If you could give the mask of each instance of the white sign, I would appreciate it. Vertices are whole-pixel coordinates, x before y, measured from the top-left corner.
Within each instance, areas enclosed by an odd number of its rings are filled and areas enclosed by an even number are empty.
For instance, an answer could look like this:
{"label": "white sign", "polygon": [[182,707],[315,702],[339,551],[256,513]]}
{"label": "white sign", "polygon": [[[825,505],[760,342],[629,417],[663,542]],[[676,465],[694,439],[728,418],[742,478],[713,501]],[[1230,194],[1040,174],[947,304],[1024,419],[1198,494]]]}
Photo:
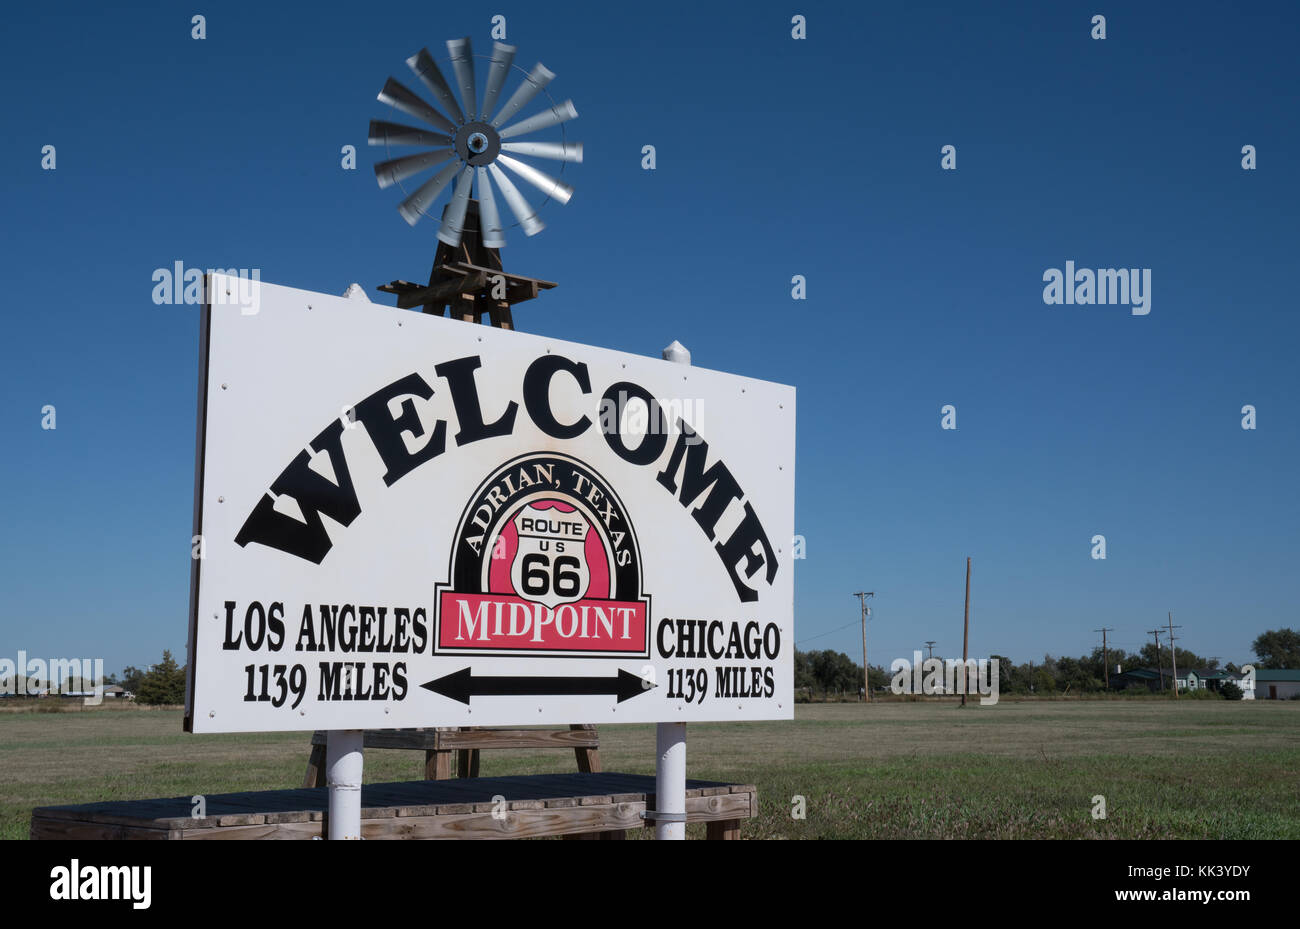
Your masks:
{"label": "white sign", "polygon": [[[793,718],[793,534],[795,390],[773,383],[373,304],[259,283],[256,313],[210,297],[204,311],[189,651],[188,729],[203,732],[765,719]],[[235,279],[212,274],[207,293],[225,293]]]}

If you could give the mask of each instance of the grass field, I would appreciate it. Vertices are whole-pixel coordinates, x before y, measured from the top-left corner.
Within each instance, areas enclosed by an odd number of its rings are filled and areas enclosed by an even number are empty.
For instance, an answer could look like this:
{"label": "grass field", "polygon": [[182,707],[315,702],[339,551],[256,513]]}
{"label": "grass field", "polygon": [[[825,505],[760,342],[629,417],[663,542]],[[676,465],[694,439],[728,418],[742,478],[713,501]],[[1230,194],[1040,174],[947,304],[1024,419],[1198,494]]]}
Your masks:
{"label": "grass field", "polygon": [[[794,722],[690,725],[688,738],[688,776],[757,784],[762,814],[741,830],[746,838],[1300,838],[1300,702],[1136,701],[1029,701],[960,709],[950,702],[800,705]],[[182,734],[180,711],[105,708],[59,713],[24,711],[0,713],[0,838],[26,839],[32,806],[300,786],[308,752],[308,734],[196,736]],[[653,774],[654,726],[601,726],[602,759],[605,770]],[[576,770],[572,753],[564,751],[484,752],[481,772],[484,776]],[[415,752],[369,751],[364,762],[367,782],[413,779],[422,775],[423,755]],[[1092,797],[1104,795],[1108,817],[1094,820]],[[795,795],[806,798],[806,819],[792,819]]]}

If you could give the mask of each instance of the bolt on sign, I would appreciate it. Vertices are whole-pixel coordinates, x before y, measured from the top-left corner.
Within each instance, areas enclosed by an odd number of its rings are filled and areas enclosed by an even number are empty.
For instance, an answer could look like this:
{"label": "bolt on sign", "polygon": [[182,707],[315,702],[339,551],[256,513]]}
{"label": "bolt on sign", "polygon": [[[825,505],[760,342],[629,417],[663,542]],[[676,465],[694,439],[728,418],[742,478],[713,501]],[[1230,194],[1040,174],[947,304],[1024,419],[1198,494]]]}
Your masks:
{"label": "bolt on sign", "polygon": [[[261,283],[256,314],[210,297],[203,310],[197,471],[186,724],[191,732],[215,732],[792,718],[795,391],[791,387],[624,353]],[[223,293],[237,282],[214,273],[206,282],[207,294]]]}

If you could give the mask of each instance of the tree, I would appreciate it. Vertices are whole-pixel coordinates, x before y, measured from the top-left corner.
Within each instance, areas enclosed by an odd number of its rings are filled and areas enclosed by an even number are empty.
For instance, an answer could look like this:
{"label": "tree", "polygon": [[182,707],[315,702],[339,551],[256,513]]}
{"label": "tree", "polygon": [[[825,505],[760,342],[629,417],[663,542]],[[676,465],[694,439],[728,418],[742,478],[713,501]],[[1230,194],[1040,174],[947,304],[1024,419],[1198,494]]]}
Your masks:
{"label": "tree", "polygon": [[1181,675],[1190,670],[1201,669],[1206,667],[1208,663],[1207,659],[1197,654],[1179,647],[1176,651],[1177,666]]}
{"label": "tree", "polygon": [[135,693],[138,702],[154,705],[168,705],[183,704],[185,696],[185,669],[178,666],[170,652],[165,650],[162,661],[150,669],[143,677]]}
{"label": "tree", "polygon": [[1015,665],[1010,658],[1002,655],[992,655],[991,658],[999,661],[999,691],[1004,694],[1028,694],[1030,690],[1030,684],[1032,676],[1032,669],[1030,664]]}
{"label": "tree", "polygon": [[892,680],[892,676],[883,666],[878,665],[874,666],[870,666],[868,674],[871,687],[873,691],[883,690],[889,686]]}
{"label": "tree", "polygon": [[1287,628],[1268,631],[1256,638],[1251,648],[1258,659],[1256,667],[1266,669],[1300,669],[1300,632]]}
{"label": "tree", "polygon": [[806,688],[812,691],[816,686],[816,681],[812,671],[811,660],[808,652],[796,650],[794,656],[794,685],[796,689]]}
{"label": "tree", "polygon": [[128,666],[123,670],[121,679],[118,683],[123,687],[125,691],[132,693],[136,693],[145,675],[145,672],[133,666]]}
{"label": "tree", "polygon": [[[807,652],[795,652],[795,687],[807,687],[814,691],[826,693],[858,692],[863,684],[862,668],[845,654],[828,650]],[[889,678],[883,668],[871,668],[873,687],[887,685]]]}
{"label": "tree", "polygon": [[[1138,657],[1144,667],[1158,670],[1162,669],[1168,674],[1172,674],[1172,664],[1169,652],[1169,646],[1167,642],[1162,642],[1159,651],[1159,661],[1158,663],[1154,643],[1146,643]],[[1206,659],[1188,650],[1179,647],[1176,651],[1176,660],[1180,675],[1184,675],[1187,671],[1206,667]]]}
{"label": "tree", "polygon": [[1057,663],[1058,671],[1057,680],[1059,685],[1063,685],[1075,692],[1100,691],[1104,685],[1100,674],[1102,669],[1100,659],[1095,662],[1090,658],[1076,659],[1062,656]]}

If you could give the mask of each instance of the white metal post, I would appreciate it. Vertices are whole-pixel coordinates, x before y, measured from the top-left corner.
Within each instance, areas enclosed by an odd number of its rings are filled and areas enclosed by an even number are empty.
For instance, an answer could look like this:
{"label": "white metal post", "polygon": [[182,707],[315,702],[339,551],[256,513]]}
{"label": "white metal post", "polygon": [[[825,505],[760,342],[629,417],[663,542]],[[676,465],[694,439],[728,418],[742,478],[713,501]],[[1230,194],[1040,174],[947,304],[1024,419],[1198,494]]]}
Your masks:
{"label": "white metal post", "polygon": [[[677,821],[655,820],[656,840],[685,840],[686,744],[686,724],[682,722],[657,723],[656,733],[656,813],[668,816]],[[662,353],[664,360],[687,365],[691,364],[691,353],[675,339]]]}
{"label": "white metal post", "polygon": [[327,732],[326,761],[328,793],[328,839],[361,839],[360,819],[363,764],[363,730],[332,730]]}
{"label": "white metal post", "polygon": [[657,723],[656,734],[656,814],[668,814],[681,821],[668,821],[657,819],[655,825],[655,839],[660,840],[685,840],[686,746],[686,722]]}

